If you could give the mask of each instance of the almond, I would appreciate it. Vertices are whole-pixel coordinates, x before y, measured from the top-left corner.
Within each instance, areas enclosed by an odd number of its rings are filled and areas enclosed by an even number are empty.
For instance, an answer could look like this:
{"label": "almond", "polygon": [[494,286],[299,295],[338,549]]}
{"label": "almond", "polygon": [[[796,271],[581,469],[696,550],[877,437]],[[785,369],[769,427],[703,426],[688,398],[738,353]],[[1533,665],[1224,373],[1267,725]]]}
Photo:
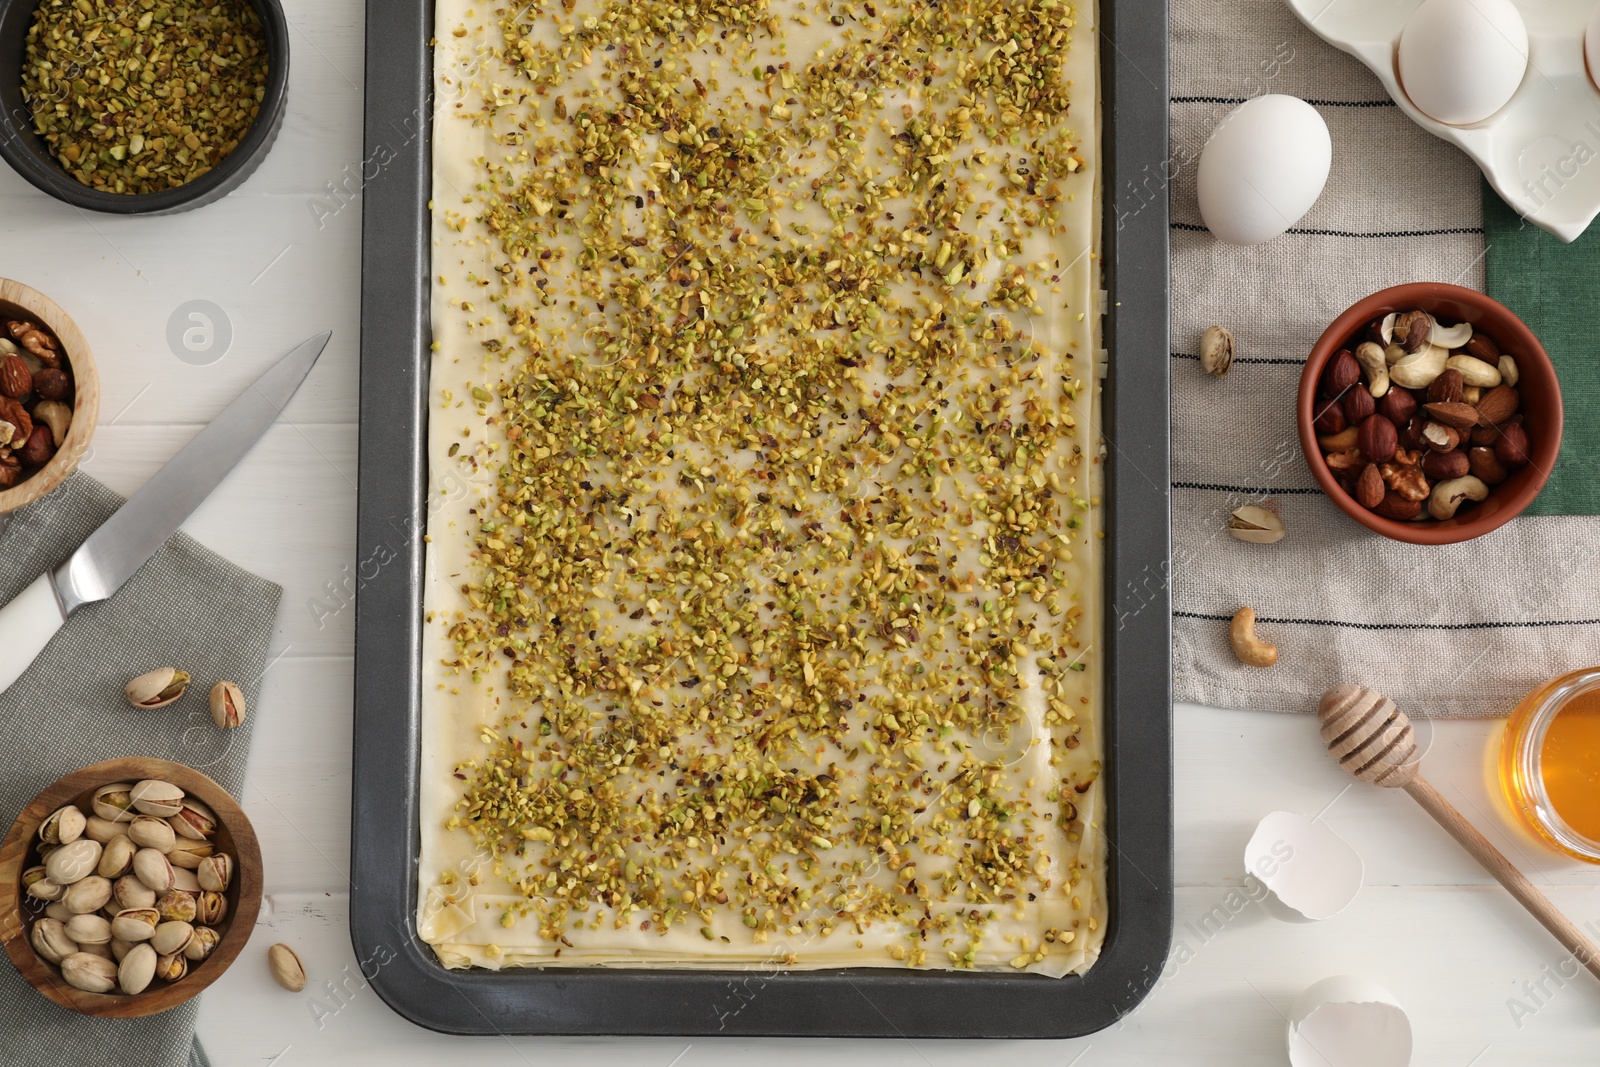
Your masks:
{"label": "almond", "polygon": [[1477,407],[1478,422],[1484,425],[1498,426],[1516,412],[1520,404],[1520,396],[1517,390],[1507,385],[1502,384],[1488,391],[1481,399]]}
{"label": "almond", "polygon": [[1356,485],[1354,494],[1358,502],[1364,507],[1371,509],[1375,508],[1383,501],[1388,491],[1376,465],[1369,462],[1363,470]]}
{"label": "almond", "polygon": [[27,364],[19,355],[9,354],[0,359],[0,392],[8,397],[19,400],[29,394],[33,388],[33,375]]}
{"label": "almond", "polygon": [[1475,331],[1470,339],[1463,348],[1465,354],[1470,355],[1490,364],[1497,364],[1501,354],[1499,347],[1493,339],[1484,333]]}
{"label": "almond", "polygon": [[1422,435],[1427,447],[1436,452],[1451,452],[1459,446],[1462,437],[1456,428],[1440,422],[1429,421],[1423,429]]}
{"label": "almond", "polygon": [[1398,434],[1392,422],[1375,412],[1362,421],[1358,429],[1357,445],[1368,460],[1377,463],[1384,463],[1392,458],[1398,446]]}
{"label": "almond", "polygon": [[1465,387],[1463,376],[1459,370],[1449,368],[1444,371],[1428,386],[1427,397],[1430,402],[1457,402],[1462,401]]}
{"label": "almond", "polygon": [[1478,424],[1480,420],[1480,410],[1462,402],[1436,402],[1426,404],[1425,409],[1434,421],[1458,429],[1468,429]]}
{"label": "almond", "polygon": [[1414,353],[1423,347],[1429,340],[1432,325],[1427,313],[1419,310],[1414,310],[1400,315],[1395,322],[1393,333],[1395,340],[1402,341],[1406,353]]}

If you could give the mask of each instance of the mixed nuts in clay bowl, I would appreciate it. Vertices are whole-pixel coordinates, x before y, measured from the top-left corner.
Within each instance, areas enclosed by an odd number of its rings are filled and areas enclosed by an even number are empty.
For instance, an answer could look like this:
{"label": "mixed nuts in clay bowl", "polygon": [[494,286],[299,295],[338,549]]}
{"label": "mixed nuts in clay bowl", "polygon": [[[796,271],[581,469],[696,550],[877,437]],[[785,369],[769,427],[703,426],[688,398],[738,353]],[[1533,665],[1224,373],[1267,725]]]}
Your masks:
{"label": "mixed nuts in clay bowl", "polygon": [[1475,290],[1441,283],[1414,283],[1386,289],[1358,302],[1336,319],[1317,341],[1304,367],[1298,394],[1298,432],[1307,463],[1323,491],[1351,518],[1386,537],[1415,544],[1451,544],[1490,533],[1523,511],[1545,485],[1559,455],[1563,424],[1561,392],[1553,364],[1534,333],[1509,309]]}

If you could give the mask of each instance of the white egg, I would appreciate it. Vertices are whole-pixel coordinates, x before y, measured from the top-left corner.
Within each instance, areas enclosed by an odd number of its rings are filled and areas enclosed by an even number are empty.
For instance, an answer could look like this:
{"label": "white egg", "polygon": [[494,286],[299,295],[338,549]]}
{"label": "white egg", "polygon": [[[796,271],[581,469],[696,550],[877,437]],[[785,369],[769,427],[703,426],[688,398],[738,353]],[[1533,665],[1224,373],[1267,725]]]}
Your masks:
{"label": "white egg", "polygon": [[1523,19],[1511,0],[1425,0],[1406,23],[1401,35],[1398,52],[1398,76],[1405,93],[1419,110],[1437,121],[1453,125],[1467,125],[1488,119],[1509,101],[1521,83],[1528,64],[1528,35]]}
{"label": "white egg", "polygon": [[1586,62],[1591,81],[1600,87],[1600,6],[1597,6],[1586,28],[1584,40]]}
{"label": "white egg", "polygon": [[1202,151],[1198,165],[1197,193],[1202,220],[1217,239],[1231,244],[1255,245],[1281,235],[1307,212],[1321,194],[1331,167],[1331,141],[1326,124],[1315,109],[1298,98],[1274,93],[1246,101],[1222,120]]}

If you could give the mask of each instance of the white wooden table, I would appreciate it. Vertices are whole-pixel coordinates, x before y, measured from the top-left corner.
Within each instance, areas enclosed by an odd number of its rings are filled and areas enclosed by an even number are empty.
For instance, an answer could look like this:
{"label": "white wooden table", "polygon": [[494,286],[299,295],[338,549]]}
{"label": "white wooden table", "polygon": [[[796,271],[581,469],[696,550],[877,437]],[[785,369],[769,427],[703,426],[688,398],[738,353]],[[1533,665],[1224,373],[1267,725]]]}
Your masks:
{"label": "white wooden table", "polygon": [[[1173,956],[1144,1006],[1112,1030],[1079,1041],[976,1048],[970,1043],[908,1042],[458,1039],[428,1033],[391,1014],[369,987],[347,939],[348,838],[359,285],[362,43],[360,0],[287,0],[295,48],[288,118],[273,154],[240,192],[199,212],[151,221],[89,216],[43,196],[0,167],[0,272],[33,285],[67,306],[96,347],[103,383],[102,422],[87,470],[124,494],[137,487],[267,365],[308,335],[332,327],[333,343],[281,422],[186,527],[202,541],[285,588],[244,803],[263,840],[268,895],[259,930],[239,962],[203,999],[201,1034],[217,1067],[359,1065],[631,1063],[657,1067],[764,1062],[818,1064],[844,1057],[915,1066],[1005,1057],[1016,1064],[1282,1064],[1286,1013],[1299,991],[1328,974],[1361,973],[1388,987],[1411,1012],[1419,1065],[1592,1064],[1600,1057],[1600,982],[1559,979],[1560,947],[1405,797],[1354,786],[1321,753],[1309,718],[1180,706],[1176,712],[1178,927]],[[1258,818],[1275,809],[1319,813],[1364,856],[1367,886],[1347,912],[1319,924],[1285,924],[1258,904],[1241,903],[1241,850]],[[1558,859],[1517,835],[1496,806],[1491,764],[1499,723],[1441,723],[1431,730],[1427,775],[1581,923],[1600,922],[1600,871]],[[166,338],[173,314],[198,299],[220,307],[233,333],[229,350],[175,353]],[[298,996],[272,986],[263,960],[267,946],[281,939],[300,950],[314,983]]]}

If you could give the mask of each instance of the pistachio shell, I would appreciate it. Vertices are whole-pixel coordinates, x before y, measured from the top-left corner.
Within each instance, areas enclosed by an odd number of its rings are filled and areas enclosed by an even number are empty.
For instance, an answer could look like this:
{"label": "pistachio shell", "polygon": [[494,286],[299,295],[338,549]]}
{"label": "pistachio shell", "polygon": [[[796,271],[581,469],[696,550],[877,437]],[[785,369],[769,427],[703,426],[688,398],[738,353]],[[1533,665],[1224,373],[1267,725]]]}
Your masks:
{"label": "pistachio shell", "polygon": [[152,779],[137,782],[130,792],[130,797],[134,808],[144,814],[165,818],[174,814],[181,810],[185,794],[181,788],[165,781]]}
{"label": "pistachio shell", "polygon": [[219,728],[230,729],[237,727],[245,720],[247,712],[245,701],[242,691],[237,684],[227,681],[219,681],[210,691],[210,709],[214,721]]}
{"label": "pistachio shell", "polygon": [[134,814],[130,809],[132,784],[119,782],[98,787],[93,794],[92,807],[96,816],[112,822],[119,823],[129,821]]}
{"label": "pistachio shell", "polygon": [[69,885],[93,873],[97,867],[102,851],[102,845],[82,837],[51,852],[45,862],[46,871],[51,881],[64,886]]}
{"label": "pistachio shell", "polygon": [[107,944],[112,938],[111,923],[102,916],[90,914],[79,914],[64,925],[67,935],[80,946]]}
{"label": "pistachio shell", "polygon": [[83,914],[92,913],[101,909],[110,901],[113,887],[112,883],[108,878],[98,875],[90,875],[67,887],[62,903],[75,914]]}
{"label": "pistachio shell", "polygon": [[216,892],[225,892],[231,880],[233,869],[232,857],[224,853],[218,853],[202,860],[195,873],[201,889]]}
{"label": "pistachio shell", "polygon": [[158,894],[174,888],[174,869],[163,853],[153,848],[142,848],[134,855],[133,868],[135,876],[148,888]]}
{"label": "pistachio shell", "polygon": [[148,815],[139,815],[129,825],[128,835],[138,847],[153,848],[164,854],[173,848],[176,838],[174,830],[164,818]]}
{"label": "pistachio shell", "polygon": [[201,962],[210,956],[220,942],[221,936],[217,930],[207,926],[200,926],[195,928],[194,937],[183,950],[184,957],[191,962]]}
{"label": "pistachio shell", "polygon": [[164,921],[192,922],[196,918],[197,907],[195,895],[179,890],[172,890],[160,896],[155,906]]}
{"label": "pistachio shell", "polygon": [[113,891],[113,902],[118,906],[118,910],[154,907],[159,895],[147,886],[135,874],[128,874],[116,880]]}
{"label": "pistachio shell", "polygon": [[134,945],[122,959],[117,971],[119,987],[124,994],[135,995],[144,991],[153,979],[157,970],[158,954],[150,944]]}
{"label": "pistachio shell", "polygon": [[68,844],[77,840],[83,835],[87,825],[87,820],[82,811],[74,805],[66,805],[53,812],[40,826],[38,834],[40,841],[54,845]]}
{"label": "pistachio shell", "polygon": [[128,835],[123,832],[105,843],[97,868],[97,873],[103,877],[115,879],[131,872],[133,859],[138,847]]}
{"label": "pistachio shell", "polygon": [[136,942],[149,940],[160,922],[159,912],[152,908],[130,909],[121,912],[109,923],[112,936],[125,941]]}
{"label": "pistachio shell", "polygon": [[137,944],[113,938],[109,944],[113,958],[119,962],[126,958],[128,954]]}
{"label": "pistachio shell", "polygon": [[90,815],[87,819],[87,823],[84,836],[92,840],[105,844],[125,833],[125,827],[121,823],[110,820],[97,815]]}
{"label": "pistachio shell", "polygon": [[169,861],[176,867],[195,870],[203,859],[213,854],[214,848],[209,841],[178,838],[173,847],[167,854]]}
{"label": "pistachio shell", "polygon": [[56,920],[64,924],[72,918],[75,913],[68,910],[65,904],[58,901],[48,904],[43,912],[45,916]]}
{"label": "pistachio shell", "polygon": [[114,962],[85,952],[78,952],[66,957],[60,965],[63,979],[76,988],[90,993],[109,993],[116,985],[118,967]]}
{"label": "pistachio shell", "polygon": [[173,888],[179,890],[193,894],[198,894],[202,888],[199,884],[195,869],[189,869],[179,866],[174,866],[173,875],[174,875]]}
{"label": "pistachio shell", "polygon": [[149,942],[159,955],[169,955],[183,952],[194,935],[194,928],[190,923],[183,921],[169,921],[158,924]]}
{"label": "pistachio shell", "polygon": [[59,965],[66,957],[80,950],[78,946],[67,933],[65,924],[54,919],[46,918],[37,921],[32,927],[30,939],[35,952],[48,962]]}
{"label": "pistachio shell", "polygon": [[214,834],[217,826],[217,819],[213,811],[204,804],[192,797],[184,797],[181,810],[169,819],[178,835],[195,840],[206,840]]}
{"label": "pistachio shell", "polygon": [[304,967],[296,953],[288,946],[282,943],[271,946],[268,952],[269,967],[274,978],[283,988],[292,992],[303,991],[307,982],[307,977]]}
{"label": "pistachio shell", "polygon": [[186,689],[190,679],[186,672],[172,668],[159,668],[130,680],[125,687],[125,697],[134,706],[146,709],[154,709],[166,706],[180,697]]}
{"label": "pistachio shell", "polygon": [[115,956],[111,947],[111,942],[96,944],[80,944],[80,952],[115,962]]}

